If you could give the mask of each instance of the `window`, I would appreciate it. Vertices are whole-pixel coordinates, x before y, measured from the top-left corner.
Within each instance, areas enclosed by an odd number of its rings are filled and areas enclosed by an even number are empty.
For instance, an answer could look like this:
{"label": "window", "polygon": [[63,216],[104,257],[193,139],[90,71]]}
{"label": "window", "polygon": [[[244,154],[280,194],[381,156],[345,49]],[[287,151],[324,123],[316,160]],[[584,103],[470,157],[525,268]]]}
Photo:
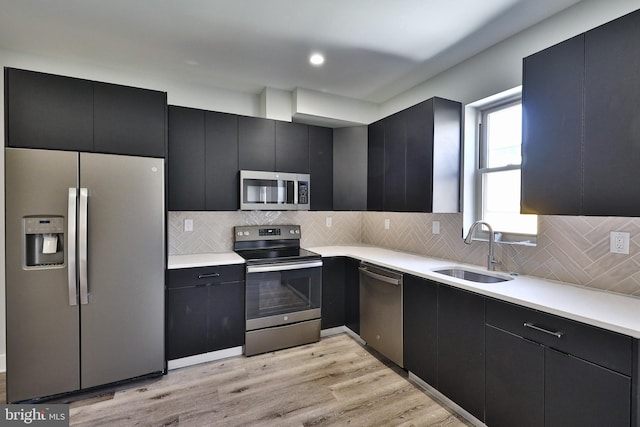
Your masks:
{"label": "window", "polygon": [[503,241],[534,243],[537,232],[537,215],[520,215],[520,186],[522,115],[521,98],[512,99],[486,105],[478,109],[479,131],[478,158],[476,176],[476,211],[475,218],[489,222],[495,231],[500,233]]}

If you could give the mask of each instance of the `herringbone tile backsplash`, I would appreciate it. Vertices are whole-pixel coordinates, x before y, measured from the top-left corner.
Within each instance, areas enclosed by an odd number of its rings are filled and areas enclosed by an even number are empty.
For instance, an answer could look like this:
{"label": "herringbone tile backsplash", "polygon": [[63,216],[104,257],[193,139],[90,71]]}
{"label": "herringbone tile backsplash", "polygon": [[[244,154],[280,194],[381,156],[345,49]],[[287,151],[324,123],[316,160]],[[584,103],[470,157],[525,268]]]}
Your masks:
{"label": "herringbone tile backsplash", "polygon": [[[233,246],[233,225],[300,224],[303,230],[302,245],[306,247],[330,245],[367,244],[453,261],[485,266],[487,253],[487,242],[475,242],[467,246],[462,239],[462,216],[458,214],[434,214],[365,212],[169,212],[169,254],[181,254],[231,251]],[[640,297],[640,218],[540,216],[538,243],[536,247],[496,244],[496,256],[501,263],[500,269],[507,271],[571,283]],[[609,235],[610,231],[625,231],[631,234],[630,255],[609,254]],[[188,218],[194,219],[194,232],[183,232],[183,221]],[[440,221],[440,234],[432,234],[432,221]],[[389,218],[390,230],[384,230],[384,220]],[[332,227],[326,227],[326,217],[331,217]]]}

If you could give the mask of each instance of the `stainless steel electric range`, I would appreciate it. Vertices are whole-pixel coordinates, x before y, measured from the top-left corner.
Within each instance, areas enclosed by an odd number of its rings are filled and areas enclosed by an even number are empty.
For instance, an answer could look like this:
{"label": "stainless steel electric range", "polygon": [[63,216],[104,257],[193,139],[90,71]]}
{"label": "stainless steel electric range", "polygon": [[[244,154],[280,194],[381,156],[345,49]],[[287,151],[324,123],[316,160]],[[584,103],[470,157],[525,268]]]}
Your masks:
{"label": "stainless steel electric range", "polygon": [[279,225],[277,226],[238,226],[234,228],[234,251],[244,258],[246,262],[245,291],[246,315],[245,355],[252,355],[318,341],[320,337],[321,319],[322,259],[319,254],[300,248],[301,229],[299,225]]}

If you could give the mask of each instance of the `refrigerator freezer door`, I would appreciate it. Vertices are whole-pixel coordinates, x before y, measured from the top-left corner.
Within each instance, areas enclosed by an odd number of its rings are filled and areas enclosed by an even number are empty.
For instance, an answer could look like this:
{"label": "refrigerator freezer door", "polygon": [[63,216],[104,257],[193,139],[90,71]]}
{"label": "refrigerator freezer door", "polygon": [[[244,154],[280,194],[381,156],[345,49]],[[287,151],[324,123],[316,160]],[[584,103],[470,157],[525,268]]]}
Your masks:
{"label": "refrigerator freezer door", "polygon": [[88,190],[87,213],[87,229],[88,247],[87,270],[88,304],[81,306],[81,386],[86,388],[164,370],[164,270],[165,266],[164,221],[164,160],[103,154],[80,153],[80,187]]}
{"label": "refrigerator freezer door", "polygon": [[[24,268],[24,254],[25,248],[23,222],[24,216],[61,216],[64,220],[64,227],[68,227],[68,202],[69,188],[77,187],[78,173],[78,153],[6,148],[5,152],[6,250],[6,305],[7,327],[7,401],[13,402],[77,390],[79,386],[79,305],[70,305],[71,301],[76,301],[69,288],[67,267],[70,265],[67,252],[64,256],[64,264],[42,268]],[[69,229],[64,234],[63,248],[69,248]]]}

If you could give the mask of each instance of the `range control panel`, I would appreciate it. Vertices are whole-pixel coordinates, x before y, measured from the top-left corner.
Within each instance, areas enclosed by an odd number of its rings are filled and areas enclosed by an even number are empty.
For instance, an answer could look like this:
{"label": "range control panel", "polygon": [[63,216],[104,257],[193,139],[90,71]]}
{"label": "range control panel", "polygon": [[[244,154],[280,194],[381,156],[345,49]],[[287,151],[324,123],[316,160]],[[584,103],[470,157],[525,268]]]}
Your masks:
{"label": "range control panel", "polygon": [[234,227],[234,242],[245,241],[268,240],[295,239],[299,240],[301,236],[301,229],[299,225],[271,225],[267,226],[238,226]]}

